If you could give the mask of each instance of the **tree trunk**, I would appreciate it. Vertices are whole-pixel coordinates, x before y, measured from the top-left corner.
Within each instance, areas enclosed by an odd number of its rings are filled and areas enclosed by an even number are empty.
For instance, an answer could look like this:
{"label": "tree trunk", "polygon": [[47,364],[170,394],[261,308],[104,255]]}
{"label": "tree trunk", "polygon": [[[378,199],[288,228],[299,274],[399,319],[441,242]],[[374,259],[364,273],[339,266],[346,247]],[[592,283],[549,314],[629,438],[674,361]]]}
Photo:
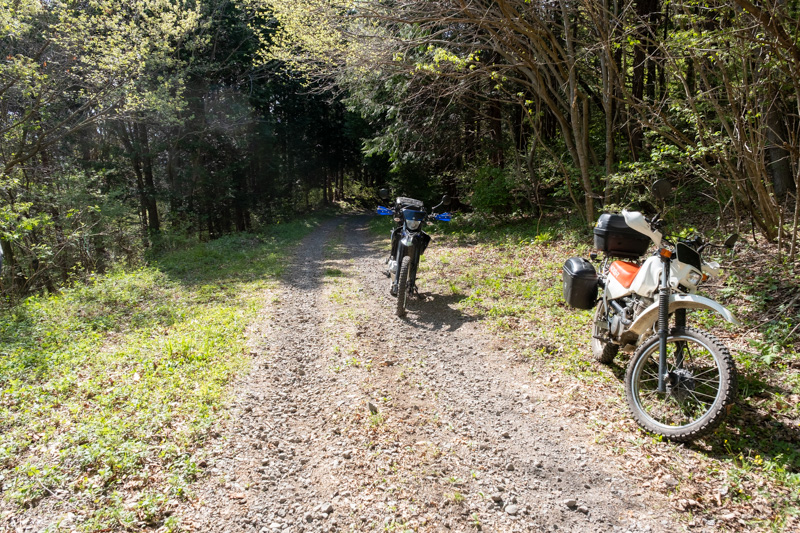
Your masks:
{"label": "tree trunk", "polygon": [[10,242],[4,239],[0,239],[0,248],[2,248],[3,256],[3,270],[0,274],[0,281],[2,281],[2,275],[8,275],[11,281],[11,291],[16,292],[24,283],[24,278],[20,278],[17,271],[14,251]]}
{"label": "tree trunk", "polygon": [[615,169],[615,165],[617,113],[617,79],[614,73],[619,72],[619,65],[614,68],[613,64],[617,59],[616,51],[614,46],[616,30],[612,33],[611,26],[618,16],[618,6],[615,0],[613,10],[609,0],[604,0],[603,11],[599,13],[600,21],[600,33],[603,40],[604,52],[600,56],[600,60],[603,92],[602,96],[605,122],[605,155],[604,159],[605,181],[603,198],[605,204],[611,203],[612,190],[610,178]]}
{"label": "tree trunk", "polygon": [[790,155],[784,147],[787,138],[785,126],[783,120],[783,114],[777,102],[773,102],[768,112],[767,119],[767,162],[769,171],[771,175],[775,194],[778,198],[783,199],[794,187],[794,178],[790,162]]}
{"label": "tree trunk", "polygon": [[341,162],[337,162],[337,169],[334,178],[336,186],[335,189],[335,197],[336,201],[344,201],[344,174]]}
{"label": "tree trunk", "polygon": [[[579,168],[584,195],[584,213],[587,223],[592,224],[594,220],[594,193],[590,175],[589,118],[589,102],[587,96],[581,92],[576,66],[577,62],[577,55],[571,25],[572,24],[566,1],[562,0],[561,7],[563,19],[567,59],[569,65],[567,90],[568,89],[570,129],[573,141],[572,145],[573,157]],[[565,140],[569,139],[565,131]],[[571,143],[567,142],[568,148]]]}
{"label": "tree trunk", "polygon": [[502,109],[498,100],[491,100],[489,104],[488,116],[490,131],[490,136],[492,140],[491,151],[491,161],[494,166],[501,168],[505,167],[502,132]]}
{"label": "tree trunk", "polygon": [[136,128],[138,135],[138,142],[141,158],[142,171],[144,182],[143,197],[144,205],[147,211],[148,217],[148,232],[152,235],[160,233],[160,221],[155,192],[155,182],[153,170],[153,157],[150,150],[149,141],[148,129],[146,124],[139,123]]}
{"label": "tree trunk", "polygon": [[[647,56],[652,56],[653,46],[650,30],[654,15],[658,12],[658,0],[637,0],[635,8],[638,20],[637,42],[634,46],[633,69],[633,74],[631,90],[635,103],[641,103],[644,97],[645,89],[645,73],[647,69],[647,93],[652,103],[655,97],[655,63]],[[638,161],[643,147],[643,130],[637,119],[635,110],[629,107],[628,124],[630,143],[633,161]]]}
{"label": "tree trunk", "polygon": [[[633,76],[631,86],[631,94],[636,102],[641,102],[643,98],[644,86],[645,55],[643,45],[638,44],[634,46],[633,67]],[[638,161],[641,150],[643,146],[643,136],[640,126],[636,121],[636,112],[634,107],[628,106],[627,127],[631,153],[633,161]]]}
{"label": "tree trunk", "polygon": [[[476,113],[472,106],[472,103],[468,103],[465,110],[464,119],[464,163],[467,164],[471,163],[475,159],[478,131],[478,123],[476,119]],[[479,103],[475,102],[476,107]]]}

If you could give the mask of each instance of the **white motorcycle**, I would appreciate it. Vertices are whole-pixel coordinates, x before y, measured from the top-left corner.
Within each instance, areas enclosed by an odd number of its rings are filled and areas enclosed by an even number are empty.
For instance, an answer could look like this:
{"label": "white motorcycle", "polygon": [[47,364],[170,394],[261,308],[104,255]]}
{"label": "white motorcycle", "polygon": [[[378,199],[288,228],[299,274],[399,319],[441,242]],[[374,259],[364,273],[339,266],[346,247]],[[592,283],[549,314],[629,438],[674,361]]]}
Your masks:
{"label": "white motorcycle", "polygon": [[[606,214],[601,216],[594,230],[594,245],[604,254],[599,275],[590,261],[578,257],[569,259],[563,267],[564,297],[569,305],[583,309],[595,308],[591,345],[595,360],[609,365],[619,351],[634,352],[627,369],[625,383],[627,401],[634,418],[642,428],[675,441],[689,441],[709,433],[721,423],[735,399],[737,384],[736,366],[729,350],[712,334],[687,326],[687,310],[704,309],[713,311],[735,325],[740,324],[732,313],[716,301],[696,294],[699,285],[719,274],[719,264],[702,260],[701,253],[708,245],[698,238],[670,243],[662,235],[663,221],[656,216],[651,219],[636,211],[623,211],[622,215]],[[642,261],[651,241],[657,249],[652,256]],[[734,245],[738,236],[734,235],[724,243],[730,248]],[[670,185],[656,184],[662,191]]]}

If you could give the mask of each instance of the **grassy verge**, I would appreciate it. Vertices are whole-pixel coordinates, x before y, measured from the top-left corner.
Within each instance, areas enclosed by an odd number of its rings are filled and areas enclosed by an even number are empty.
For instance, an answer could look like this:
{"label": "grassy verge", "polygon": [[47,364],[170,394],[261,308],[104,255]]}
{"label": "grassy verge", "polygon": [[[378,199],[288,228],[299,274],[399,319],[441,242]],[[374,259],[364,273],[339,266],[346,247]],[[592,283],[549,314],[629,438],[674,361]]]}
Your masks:
{"label": "grassy verge", "polygon": [[[676,510],[683,512],[688,523],[699,526],[714,525],[722,530],[738,530],[744,527],[780,531],[798,527],[800,488],[800,388],[797,326],[800,320],[797,276],[749,243],[742,243],[737,258],[719,257],[727,277],[700,291],[730,307],[745,324],[735,329],[709,314],[694,313],[689,317],[700,327],[711,330],[731,348],[740,371],[740,397],[726,424],[710,437],[687,445],[674,445],[642,432],[633,424],[624,401],[623,377],[628,357],[622,354],[614,366],[604,367],[591,361],[589,342],[591,311],[578,311],[565,306],[562,295],[561,267],[567,258],[578,255],[587,257],[592,235],[576,219],[552,218],[499,222],[472,216],[430,228],[435,241],[423,257],[422,270],[426,283],[439,283],[438,292],[455,295],[461,312],[481,319],[498,337],[497,346],[530,363],[534,378],[567,391],[556,400],[562,413],[579,416],[596,432],[596,438],[617,464],[651,480],[646,483],[669,494]],[[382,236],[388,228],[385,218],[376,217],[371,228]]]}
{"label": "grassy verge", "polygon": [[270,289],[286,264],[287,247],[313,228],[313,224],[297,222],[278,226],[261,235],[236,235],[161,256],[148,267],[133,271],[117,271],[56,295],[31,298],[0,316],[0,485],[4,498],[0,508],[0,524],[10,524],[28,507],[33,515],[62,516],[45,524],[54,530],[60,526],[83,530],[138,529],[147,526],[172,526],[170,509],[179,499],[188,497],[188,486],[202,467],[202,444],[220,415],[230,379],[248,368],[245,332],[261,308],[265,290]]}

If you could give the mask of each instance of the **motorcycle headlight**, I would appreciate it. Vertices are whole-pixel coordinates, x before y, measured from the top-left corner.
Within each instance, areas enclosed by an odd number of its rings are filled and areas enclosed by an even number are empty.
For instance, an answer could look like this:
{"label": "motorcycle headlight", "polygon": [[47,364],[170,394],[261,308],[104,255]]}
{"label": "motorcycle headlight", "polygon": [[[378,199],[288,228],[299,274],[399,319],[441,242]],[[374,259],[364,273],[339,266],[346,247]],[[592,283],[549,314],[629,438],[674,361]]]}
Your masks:
{"label": "motorcycle headlight", "polygon": [[691,271],[688,275],[686,279],[687,282],[692,285],[698,285],[702,279],[702,274],[696,271]]}
{"label": "motorcycle headlight", "polygon": [[406,225],[409,230],[416,231],[420,226],[422,222],[426,217],[426,213],[423,211],[419,211],[411,209],[406,209],[402,212],[405,219]]}

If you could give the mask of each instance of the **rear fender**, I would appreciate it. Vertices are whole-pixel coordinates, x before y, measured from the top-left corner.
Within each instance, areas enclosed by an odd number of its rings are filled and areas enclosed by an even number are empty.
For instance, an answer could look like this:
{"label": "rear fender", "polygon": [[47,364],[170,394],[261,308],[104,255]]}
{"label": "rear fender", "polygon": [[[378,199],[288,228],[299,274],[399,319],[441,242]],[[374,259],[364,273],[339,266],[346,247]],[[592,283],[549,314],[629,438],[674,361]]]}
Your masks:
{"label": "rear fender", "polygon": [[[734,325],[740,325],[740,323],[732,313],[723,306],[712,299],[701,296],[693,295],[674,294],[669,296],[669,313],[671,314],[678,309],[707,309],[712,310]],[[633,333],[640,335],[651,329],[658,319],[658,302],[656,302],[644,310],[635,320],[629,329]]]}

